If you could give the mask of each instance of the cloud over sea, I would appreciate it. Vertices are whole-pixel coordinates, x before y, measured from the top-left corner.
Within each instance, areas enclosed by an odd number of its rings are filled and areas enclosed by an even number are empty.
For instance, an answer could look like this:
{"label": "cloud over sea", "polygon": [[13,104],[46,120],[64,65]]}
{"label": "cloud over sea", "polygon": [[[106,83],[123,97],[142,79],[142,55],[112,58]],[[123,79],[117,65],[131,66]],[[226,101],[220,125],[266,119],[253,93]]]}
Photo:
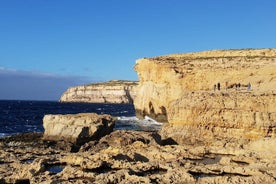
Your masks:
{"label": "cloud over sea", "polygon": [[25,71],[0,67],[0,100],[54,100],[54,101],[58,100],[63,92],[68,88],[74,86],[80,85],[91,82],[87,77],[79,76],[67,76],[55,74],[36,71]]}

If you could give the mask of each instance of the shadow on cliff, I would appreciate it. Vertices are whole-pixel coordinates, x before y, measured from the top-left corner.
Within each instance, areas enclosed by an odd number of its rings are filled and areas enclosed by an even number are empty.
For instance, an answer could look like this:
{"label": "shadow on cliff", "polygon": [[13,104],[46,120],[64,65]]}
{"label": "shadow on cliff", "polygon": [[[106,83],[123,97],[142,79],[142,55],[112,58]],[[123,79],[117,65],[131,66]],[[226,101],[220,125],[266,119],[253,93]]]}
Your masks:
{"label": "shadow on cliff", "polygon": [[153,133],[152,135],[153,139],[157,142],[156,143],[162,146],[169,145],[178,145],[178,144],[174,139],[170,138],[162,139],[162,137],[157,133]]}
{"label": "shadow on cliff", "polygon": [[129,103],[131,104],[135,103],[133,101],[133,99],[128,88],[126,87],[124,87],[125,94],[127,98]]}

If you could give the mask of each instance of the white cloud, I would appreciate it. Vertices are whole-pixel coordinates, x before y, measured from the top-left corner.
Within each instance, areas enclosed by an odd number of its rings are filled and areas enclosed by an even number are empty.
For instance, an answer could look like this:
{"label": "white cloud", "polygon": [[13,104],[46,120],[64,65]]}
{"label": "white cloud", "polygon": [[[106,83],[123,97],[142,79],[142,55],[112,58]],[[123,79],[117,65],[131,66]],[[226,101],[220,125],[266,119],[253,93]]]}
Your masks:
{"label": "white cloud", "polygon": [[3,72],[7,73],[11,72],[15,72],[18,70],[6,68],[4,67],[0,67],[0,72],[3,73]]}
{"label": "white cloud", "polygon": [[12,75],[17,76],[22,76],[27,77],[27,76],[31,77],[52,78],[61,78],[66,79],[64,78],[71,79],[77,79],[88,80],[88,77],[82,76],[65,75],[61,75],[57,74],[44,72],[38,71],[32,71],[20,70],[8,68],[2,67],[0,67],[0,74]]}

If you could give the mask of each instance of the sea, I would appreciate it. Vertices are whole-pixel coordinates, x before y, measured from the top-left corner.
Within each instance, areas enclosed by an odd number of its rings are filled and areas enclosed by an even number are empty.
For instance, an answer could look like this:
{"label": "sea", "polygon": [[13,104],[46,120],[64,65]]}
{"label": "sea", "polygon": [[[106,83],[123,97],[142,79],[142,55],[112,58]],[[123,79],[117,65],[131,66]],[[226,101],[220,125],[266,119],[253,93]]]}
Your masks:
{"label": "sea", "polygon": [[87,103],[68,103],[52,101],[33,101],[11,100],[0,100],[0,137],[4,137],[9,136],[15,134],[37,132],[44,132],[43,123],[43,119],[44,115],[49,114],[69,114],[86,113],[109,114],[117,118],[115,125],[115,130],[125,130],[148,131],[156,131],[161,128],[162,124],[155,121],[149,117],[145,117],[145,119],[141,120],[135,117],[135,110],[133,104],[109,104]]}

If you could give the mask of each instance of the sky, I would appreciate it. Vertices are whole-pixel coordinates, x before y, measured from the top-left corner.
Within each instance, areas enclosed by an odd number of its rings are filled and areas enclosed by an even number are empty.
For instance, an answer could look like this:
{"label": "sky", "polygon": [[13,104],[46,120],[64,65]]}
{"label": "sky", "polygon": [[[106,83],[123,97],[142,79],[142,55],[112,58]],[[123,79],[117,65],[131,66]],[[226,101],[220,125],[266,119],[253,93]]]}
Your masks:
{"label": "sky", "polygon": [[150,57],[178,53],[182,53],[221,49],[258,48],[276,48],[276,0],[270,0],[128,0],[0,0],[0,99],[33,100],[58,100],[60,96],[68,87],[95,82],[101,82],[115,79],[138,80],[137,75],[133,68],[137,59],[145,57]]}

